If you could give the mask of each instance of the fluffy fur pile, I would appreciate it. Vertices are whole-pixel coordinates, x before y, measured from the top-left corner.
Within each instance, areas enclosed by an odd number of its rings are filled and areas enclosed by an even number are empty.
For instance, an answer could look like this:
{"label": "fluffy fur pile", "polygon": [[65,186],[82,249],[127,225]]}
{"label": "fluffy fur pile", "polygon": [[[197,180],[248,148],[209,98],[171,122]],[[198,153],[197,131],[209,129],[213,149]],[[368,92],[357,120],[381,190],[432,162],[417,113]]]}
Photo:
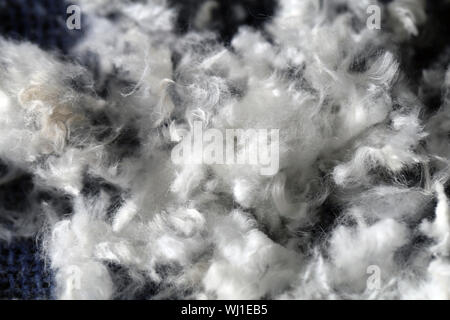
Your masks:
{"label": "fluffy fur pile", "polygon": [[[1,217],[9,222],[0,227],[1,239],[38,233],[49,268],[55,273],[57,299],[92,299],[135,298],[150,289],[153,298],[236,299],[339,299],[450,298],[450,217],[446,187],[449,182],[450,75],[448,54],[421,73],[417,86],[403,71],[408,59],[400,60],[402,46],[408,46],[427,21],[424,0],[395,0],[387,3],[370,0],[280,0],[275,16],[260,30],[242,26],[229,45],[222,44],[215,35],[204,30],[210,22],[215,1],[206,1],[195,18],[195,30],[181,36],[174,28],[175,11],[163,1],[152,0],[136,2],[79,0],[87,33],[67,57],[58,57],[27,43],[0,40],[0,157],[10,170],[1,176],[1,185],[24,174],[32,174],[33,188],[27,194],[28,205],[21,214],[3,209]],[[259,166],[235,165],[175,165],[169,154],[182,137],[189,134],[194,121],[202,121],[205,128],[273,128],[280,129],[280,171],[274,176],[261,176]],[[369,30],[366,25],[368,5],[379,4],[382,15],[381,30]],[[367,287],[368,267],[376,265],[381,270],[380,289]],[[429,95],[441,95],[440,108],[434,112],[427,112],[423,103]]]}

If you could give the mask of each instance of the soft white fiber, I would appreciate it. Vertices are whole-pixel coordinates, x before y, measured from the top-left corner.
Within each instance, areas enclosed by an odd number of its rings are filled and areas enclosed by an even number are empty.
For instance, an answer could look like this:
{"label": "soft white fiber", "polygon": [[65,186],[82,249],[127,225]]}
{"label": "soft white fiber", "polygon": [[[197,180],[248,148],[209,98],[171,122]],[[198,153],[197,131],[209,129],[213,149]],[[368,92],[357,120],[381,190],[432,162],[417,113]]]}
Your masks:
{"label": "soft white fiber", "polygon": [[[426,22],[425,1],[395,0],[387,4],[376,1],[349,1],[283,0],[262,31],[242,26],[227,46],[202,29],[210,24],[215,1],[206,1],[195,20],[195,30],[183,35],[174,31],[176,13],[163,1],[80,1],[88,32],[64,60],[31,44],[0,40],[0,158],[15,168],[31,173],[35,187],[66,198],[72,209],[67,210],[50,199],[35,203],[31,214],[42,218],[35,221],[40,230],[43,254],[55,277],[55,297],[59,299],[134,299],[154,287],[152,298],[235,299],[394,299],[427,298],[448,299],[450,295],[450,223],[448,193],[450,147],[449,143],[450,67],[443,62],[423,71],[419,88],[414,88],[404,71],[400,47],[421,33],[421,26]],[[279,170],[273,175],[261,175],[262,165],[237,164],[173,163],[170,152],[187,137],[194,135],[194,121],[201,121],[203,130],[215,128],[225,135],[227,129],[279,129]],[[374,4],[381,7],[382,30],[368,30],[366,7]],[[440,110],[426,115],[423,98],[429,91],[442,93]],[[380,270],[379,288],[368,286],[372,270]],[[9,239],[15,235],[1,225],[0,238]],[[109,13],[115,13],[115,21],[108,19]],[[250,139],[250,150],[258,143]],[[237,154],[246,146],[237,145]]]}

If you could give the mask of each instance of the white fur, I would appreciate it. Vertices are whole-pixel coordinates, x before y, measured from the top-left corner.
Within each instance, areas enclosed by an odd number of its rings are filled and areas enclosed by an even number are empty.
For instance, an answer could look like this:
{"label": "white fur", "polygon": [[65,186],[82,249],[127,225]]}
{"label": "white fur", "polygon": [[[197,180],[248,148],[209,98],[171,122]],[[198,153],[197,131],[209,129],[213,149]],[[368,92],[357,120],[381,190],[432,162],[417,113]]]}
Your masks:
{"label": "white fur", "polygon": [[[155,297],[240,299],[283,298],[449,298],[449,230],[448,201],[444,187],[449,178],[448,95],[439,113],[429,119],[421,117],[422,105],[405,80],[398,57],[399,45],[418,34],[426,18],[423,1],[396,0],[382,7],[387,26],[379,31],[365,29],[366,7],[378,1],[333,1],[291,0],[281,1],[276,15],[265,27],[266,33],[242,26],[228,48],[216,41],[211,33],[198,31],[179,36],[173,31],[175,12],[162,1],[145,1],[141,3],[79,1],[90,30],[70,54],[87,67],[62,61],[30,44],[0,40],[0,157],[33,174],[35,186],[70,196],[74,209],[70,216],[47,203],[34,209],[47,214],[47,222],[43,231],[45,253],[56,280],[56,299],[90,299],[131,298],[148,283],[159,284],[160,290]],[[202,121],[205,128],[280,129],[280,171],[273,177],[259,175],[258,167],[239,165],[173,164],[169,151],[184,137],[192,135],[193,121]],[[82,193],[86,176],[102,179],[118,188],[123,201],[111,209],[112,198],[104,190],[93,196]],[[450,73],[440,68],[424,71],[424,86],[450,91]],[[139,144],[134,153],[121,156],[117,140],[127,127],[134,127]],[[90,117],[99,111],[107,115],[111,131],[104,140],[98,139]],[[381,268],[381,286],[376,292],[367,289],[367,268],[373,264]],[[366,57],[366,68],[352,73],[353,62],[371,46],[384,49]],[[214,2],[207,2],[195,21],[198,29],[209,23]],[[421,168],[421,178],[413,187],[401,179],[405,171]],[[132,282],[124,289],[110,265],[120,266]],[[324,200],[332,201],[341,214],[330,227],[322,224],[336,212],[324,206]],[[414,238],[420,233],[434,241],[414,251]],[[426,221],[426,213],[434,196],[438,201],[433,221]],[[69,80],[82,78],[83,91],[72,88]],[[97,58],[98,75],[93,77],[89,58]],[[105,87],[109,93],[103,100],[95,92],[95,87]],[[0,226],[0,237],[10,239],[13,234]],[[105,17],[112,12],[120,14],[114,23]],[[174,52],[180,58],[175,67],[171,58]],[[347,4],[348,10],[340,14],[339,5]],[[409,249],[414,257],[400,258]]]}

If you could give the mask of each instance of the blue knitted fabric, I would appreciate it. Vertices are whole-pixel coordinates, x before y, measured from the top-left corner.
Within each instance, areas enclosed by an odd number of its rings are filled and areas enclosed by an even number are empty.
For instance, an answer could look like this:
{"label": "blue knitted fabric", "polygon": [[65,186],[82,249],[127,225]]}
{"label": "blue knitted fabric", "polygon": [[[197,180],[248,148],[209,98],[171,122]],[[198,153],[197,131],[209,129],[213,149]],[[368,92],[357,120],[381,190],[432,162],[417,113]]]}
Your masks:
{"label": "blue knitted fabric", "polygon": [[0,241],[0,299],[47,299],[51,298],[51,276],[48,272],[44,270],[44,264],[37,253],[38,251],[35,244],[35,240],[28,239],[26,240],[17,240],[8,245],[5,241]]}
{"label": "blue knitted fabric", "polygon": [[67,8],[71,3],[61,0],[0,0],[0,33],[2,36],[19,40],[26,40],[37,44],[44,49],[58,49],[64,53],[68,51],[70,48],[83,33],[78,30],[69,30],[66,26],[67,13],[66,12]]}

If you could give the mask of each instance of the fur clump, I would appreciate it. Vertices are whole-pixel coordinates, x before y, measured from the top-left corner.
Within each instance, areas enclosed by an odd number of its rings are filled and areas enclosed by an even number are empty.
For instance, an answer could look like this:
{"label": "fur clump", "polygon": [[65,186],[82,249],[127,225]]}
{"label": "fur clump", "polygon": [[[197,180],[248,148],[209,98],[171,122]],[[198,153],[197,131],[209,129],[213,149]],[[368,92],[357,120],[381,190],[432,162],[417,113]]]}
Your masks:
{"label": "fur clump", "polygon": [[[443,58],[425,70],[415,87],[406,77],[400,58],[402,47],[409,46],[427,20],[424,1],[395,0],[387,4],[375,1],[338,1],[292,0],[280,1],[276,15],[260,30],[242,26],[226,47],[212,33],[202,30],[203,22],[196,25],[196,31],[180,34],[174,31],[175,12],[163,1],[80,2],[89,25],[87,34],[64,61],[29,44],[1,40],[0,75],[0,158],[32,176],[35,190],[44,191],[50,195],[32,203],[29,215],[42,217],[33,223],[39,228],[45,256],[56,278],[55,298],[66,299],[140,298],[151,290],[151,298],[242,299],[449,298],[449,213],[447,193],[449,174],[448,116],[450,81],[449,61]],[[171,151],[182,139],[193,135],[194,121],[201,121],[203,129],[279,129],[279,172],[270,176],[261,175],[259,165],[181,164],[171,162]],[[377,3],[383,12],[383,29],[370,31],[366,26],[366,7]],[[425,102],[438,94],[442,103],[437,112],[427,114]],[[377,288],[368,285],[368,269],[381,271]],[[1,226],[0,238],[12,238],[11,230]],[[211,10],[204,8],[204,20],[210,21]],[[250,151],[259,142],[249,139]],[[236,145],[238,154],[245,147]]]}

